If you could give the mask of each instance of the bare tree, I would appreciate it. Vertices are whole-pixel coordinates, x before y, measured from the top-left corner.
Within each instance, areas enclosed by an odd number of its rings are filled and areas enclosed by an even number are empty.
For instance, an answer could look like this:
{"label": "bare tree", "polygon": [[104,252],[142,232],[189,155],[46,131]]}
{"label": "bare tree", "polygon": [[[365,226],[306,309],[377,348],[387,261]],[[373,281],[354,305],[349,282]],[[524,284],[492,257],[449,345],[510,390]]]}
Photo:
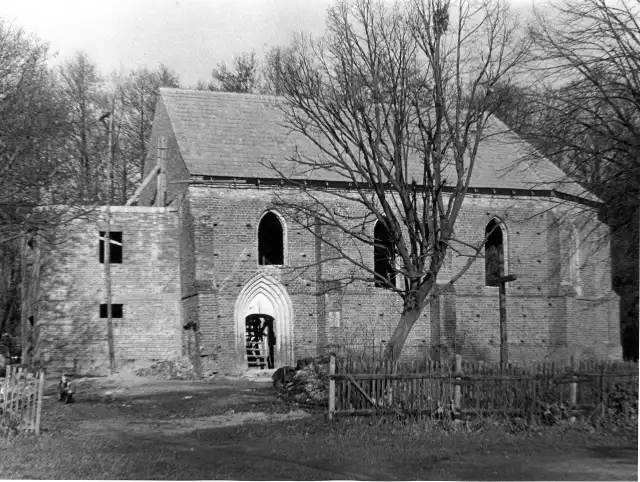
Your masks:
{"label": "bare tree", "polygon": [[640,205],[640,54],[640,0],[560,0],[544,11],[538,11],[530,32],[533,43],[531,66],[527,79],[518,87],[502,88],[502,93],[510,97],[501,113],[506,122],[535,145],[539,154],[561,166],[569,176],[603,199],[603,219],[610,226],[612,238],[601,239],[612,244],[614,287],[623,299],[623,313],[625,357],[638,358],[638,256]]}
{"label": "bare tree", "polygon": [[278,96],[282,95],[284,91],[282,77],[283,64],[287,61],[288,55],[287,47],[275,46],[270,49],[265,55],[264,59],[261,66],[261,75],[262,79],[261,92],[271,94]]}
{"label": "bare tree", "polygon": [[104,197],[105,175],[103,167],[103,154],[106,138],[104,130],[99,121],[100,116],[107,110],[107,97],[104,91],[104,84],[95,64],[85,53],[80,52],[75,54],[73,58],[65,62],[59,69],[59,80],[64,102],[68,111],[67,122],[71,129],[68,139],[68,154],[77,164],[80,177],[80,181],[75,187],[79,196],[88,202],[94,202]]}
{"label": "bare tree", "polygon": [[[455,237],[454,230],[471,178],[479,145],[492,131],[490,116],[498,108],[491,89],[511,72],[522,59],[528,45],[517,36],[517,20],[510,13],[506,3],[495,1],[472,2],[468,1],[418,0],[393,5],[373,0],[359,0],[355,2],[340,1],[329,10],[325,38],[316,41],[301,36],[291,45],[280,73],[285,101],[281,104],[287,127],[303,136],[314,149],[299,150],[293,158],[297,172],[293,174],[274,164],[276,172],[301,186],[303,194],[281,195],[277,203],[302,226],[314,234],[333,254],[322,261],[347,260],[353,265],[349,279],[373,282],[396,292],[404,302],[400,319],[385,350],[385,356],[396,360],[419,316],[437,290],[436,279],[448,251],[470,250],[469,244]],[[333,190],[300,180],[307,177],[345,181],[346,190]],[[374,247],[376,262],[371,264],[366,246]],[[462,271],[451,278],[454,283],[474,260],[473,254]],[[477,256],[483,240],[470,248]],[[381,229],[369,229],[377,221]]]}
{"label": "bare tree", "polygon": [[64,174],[67,167],[63,161],[55,158],[66,132],[63,107],[58,97],[54,83],[46,66],[48,47],[37,39],[28,35],[21,29],[14,28],[0,19],[0,205],[0,243],[9,242],[18,238],[29,226],[34,227],[48,221],[32,214],[33,208],[42,202],[42,193],[51,189],[59,176]]}
{"label": "bare tree", "polygon": [[[29,250],[38,251],[37,241],[92,208],[74,209],[78,204],[84,204],[84,198],[75,190],[82,182],[79,165],[69,151],[70,139],[73,131],[64,94],[51,70],[47,66],[49,47],[38,39],[0,20],[0,262],[2,274],[0,285],[0,334],[6,330],[14,332],[22,319],[24,344],[27,316],[37,311],[29,300],[37,299],[38,290],[25,280],[25,253]],[[54,202],[65,205],[56,210],[46,207]],[[37,262],[29,272],[37,272]],[[35,294],[31,299],[29,293]]]}
{"label": "bare tree", "polygon": [[115,148],[118,158],[114,166],[116,176],[119,180],[118,187],[123,205],[136,188],[144,174],[144,169],[148,148],[148,140],[150,136],[156,103],[160,87],[180,87],[179,75],[164,64],[160,64],[156,70],[141,68],[131,72],[128,77],[119,88],[117,94],[118,100],[116,122]]}

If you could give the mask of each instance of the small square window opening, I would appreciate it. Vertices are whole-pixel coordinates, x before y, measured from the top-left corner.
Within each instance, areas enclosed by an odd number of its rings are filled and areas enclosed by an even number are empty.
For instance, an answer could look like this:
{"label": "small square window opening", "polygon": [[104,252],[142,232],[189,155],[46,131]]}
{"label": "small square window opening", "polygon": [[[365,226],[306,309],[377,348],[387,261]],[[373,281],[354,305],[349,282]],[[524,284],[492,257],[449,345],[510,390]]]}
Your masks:
{"label": "small square window opening", "polygon": [[[111,248],[109,254],[109,260],[111,264],[121,264],[123,257],[122,232],[115,231],[111,231],[109,235]],[[99,231],[99,262],[104,264],[105,258],[105,251],[104,247],[106,231]]]}
{"label": "small square window opening", "polygon": [[[118,304],[112,303],[111,306],[112,314],[112,318],[123,318],[123,304]],[[100,318],[108,318],[107,304],[100,304]]]}

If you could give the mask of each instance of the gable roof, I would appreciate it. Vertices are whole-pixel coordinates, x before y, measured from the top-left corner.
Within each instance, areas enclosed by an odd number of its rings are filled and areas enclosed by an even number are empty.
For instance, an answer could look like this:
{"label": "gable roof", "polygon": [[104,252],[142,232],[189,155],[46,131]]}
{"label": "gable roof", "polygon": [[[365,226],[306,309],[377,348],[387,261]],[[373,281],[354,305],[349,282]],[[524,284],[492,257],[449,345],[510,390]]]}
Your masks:
{"label": "gable roof", "polygon": [[[286,160],[295,150],[312,155],[318,150],[306,137],[283,126],[285,119],[277,104],[284,99],[270,96],[161,88],[160,92],[184,161],[191,175],[274,179],[280,177],[269,165],[273,165],[292,178],[328,181],[346,181],[338,173],[326,171],[301,174],[296,163]],[[593,201],[599,201],[597,197],[587,191],[547,159],[527,160],[532,147],[494,117],[488,125],[486,133],[492,134],[480,143],[470,184],[470,188],[483,188],[533,190],[552,190]],[[420,166],[415,162],[412,170],[409,165],[409,172],[421,173]]]}

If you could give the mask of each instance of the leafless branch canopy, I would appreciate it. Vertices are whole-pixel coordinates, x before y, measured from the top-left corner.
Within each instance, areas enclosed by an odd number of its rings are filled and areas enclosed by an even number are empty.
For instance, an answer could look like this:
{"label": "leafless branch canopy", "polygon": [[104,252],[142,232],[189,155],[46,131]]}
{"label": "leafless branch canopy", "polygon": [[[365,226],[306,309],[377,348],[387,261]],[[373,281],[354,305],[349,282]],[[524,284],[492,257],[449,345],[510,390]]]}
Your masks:
{"label": "leafless branch canopy", "polygon": [[[349,182],[353,188],[341,191],[303,188],[304,196],[279,196],[278,203],[331,248],[387,288],[396,290],[404,300],[405,312],[420,312],[444,261],[446,250],[456,243],[454,228],[472,175],[478,147],[484,136],[491,115],[498,106],[492,92],[494,85],[509,76],[522,59],[529,45],[518,37],[517,22],[503,1],[471,1],[415,0],[391,5],[373,0],[352,1],[341,1],[329,10],[326,35],[318,40],[299,36],[279,64],[278,72],[285,101],[282,106],[288,128],[304,136],[313,144],[314,151],[298,151],[294,157],[297,168],[295,176],[278,170],[279,175],[295,181],[305,177]],[[394,276],[383,277],[371,267],[370,253],[363,253],[362,246],[387,247],[404,282],[397,288]],[[376,221],[384,224],[392,242],[390,246],[375,237],[372,226]],[[452,190],[445,195],[443,187]]]}

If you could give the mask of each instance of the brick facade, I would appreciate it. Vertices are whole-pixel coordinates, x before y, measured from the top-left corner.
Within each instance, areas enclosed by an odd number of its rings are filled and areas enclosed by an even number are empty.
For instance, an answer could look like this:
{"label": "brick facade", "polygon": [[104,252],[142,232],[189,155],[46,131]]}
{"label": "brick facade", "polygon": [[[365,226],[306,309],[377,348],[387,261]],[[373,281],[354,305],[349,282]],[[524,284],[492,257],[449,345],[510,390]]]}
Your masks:
{"label": "brick facade", "polygon": [[[341,293],[317,294],[325,283],[351,268],[348,262],[334,263],[324,276],[315,269],[300,269],[317,261],[317,241],[312,235],[285,219],[286,259],[284,268],[258,265],[257,226],[262,215],[272,207],[273,193],[270,189],[213,185],[190,187],[189,192],[190,209],[194,217],[195,275],[200,300],[198,316],[202,338],[202,361],[212,369],[225,371],[241,368],[245,362],[238,344],[237,299],[246,283],[261,274],[275,279],[286,291],[294,308],[292,321],[294,358],[308,356],[332,347],[344,346],[363,353],[380,352],[399,318],[401,303],[397,296],[370,283],[354,282]],[[620,356],[616,295],[611,291],[607,246],[582,246],[581,250],[592,259],[601,258],[600,262],[583,263],[580,269],[582,287],[565,286],[562,281],[562,267],[568,258],[561,234],[565,228],[556,201],[470,195],[466,200],[456,231],[456,237],[469,244],[476,244],[482,239],[486,225],[493,216],[501,219],[505,228],[508,273],[518,275],[518,280],[508,285],[508,334],[511,360],[561,357],[571,354],[582,356]],[[435,356],[439,353],[459,352],[470,358],[497,360],[499,356],[499,321],[497,288],[485,286],[484,259],[478,259],[455,286],[434,299],[416,324],[407,342],[405,356]],[[462,255],[452,257],[440,276],[444,281],[463,267],[467,258]]]}
{"label": "brick facade", "polygon": [[[263,186],[252,170],[259,160],[280,160],[291,152],[286,140],[273,140],[280,135],[275,121],[265,126],[263,120],[277,114],[269,102],[250,96],[163,90],[156,111],[146,169],[148,174],[156,164],[156,143],[161,136],[167,139],[167,208],[129,207],[113,208],[113,230],[123,231],[124,263],[113,266],[114,303],[124,304],[124,318],[115,323],[117,365],[136,364],[170,356],[188,356],[206,372],[229,372],[247,369],[245,326],[247,315],[261,314],[273,317],[277,365],[294,363],[297,359],[330,350],[352,350],[366,355],[380,353],[398,321],[402,307],[400,297],[367,281],[355,281],[340,290],[330,289],[353,268],[346,260],[328,260],[333,250],[276,208],[276,195],[299,195],[291,186]],[[563,358],[571,354],[583,357],[621,357],[618,300],[611,287],[609,246],[602,241],[606,228],[592,211],[572,202],[528,192],[532,170],[523,171],[497,182],[496,173],[513,160],[508,142],[486,150],[476,181],[482,184],[469,191],[455,227],[455,237],[462,241],[456,253],[450,252],[437,280],[441,287],[464,266],[472,253],[467,245],[476,245],[483,239],[486,226],[493,218],[502,226],[506,252],[506,274],[518,275],[507,287],[508,336],[510,359]],[[43,299],[39,317],[41,358],[49,363],[98,371],[108,365],[104,320],[98,317],[98,305],[105,299],[103,267],[97,260],[97,235],[105,215],[99,213],[94,220],[76,221],[63,244],[50,253],[43,277]],[[497,360],[500,354],[498,288],[486,286],[484,258],[478,258],[455,284],[432,299],[410,332],[403,357],[437,357],[455,352],[471,359]],[[284,229],[284,267],[260,266],[258,258],[258,224],[270,209],[278,216]],[[346,239],[350,254],[373,266],[373,250]],[[157,187],[152,182],[138,199],[141,206],[154,206]],[[358,206],[340,206],[357,216]],[[501,194],[490,184],[504,182]],[[547,174],[554,173],[555,166],[546,167]]]}
{"label": "brick facade", "polygon": [[[182,355],[181,300],[179,226],[179,216],[174,208],[111,207],[111,232],[122,232],[123,255],[122,264],[111,263],[112,303],[123,305],[123,318],[113,318],[116,364],[119,368]],[[43,249],[36,357],[53,369],[69,369],[84,373],[106,374],[109,364],[106,330],[108,321],[100,316],[100,304],[106,303],[106,287],[104,265],[99,260],[99,232],[105,230],[105,210],[101,209],[92,215],[76,220],[54,239],[44,239]]]}

